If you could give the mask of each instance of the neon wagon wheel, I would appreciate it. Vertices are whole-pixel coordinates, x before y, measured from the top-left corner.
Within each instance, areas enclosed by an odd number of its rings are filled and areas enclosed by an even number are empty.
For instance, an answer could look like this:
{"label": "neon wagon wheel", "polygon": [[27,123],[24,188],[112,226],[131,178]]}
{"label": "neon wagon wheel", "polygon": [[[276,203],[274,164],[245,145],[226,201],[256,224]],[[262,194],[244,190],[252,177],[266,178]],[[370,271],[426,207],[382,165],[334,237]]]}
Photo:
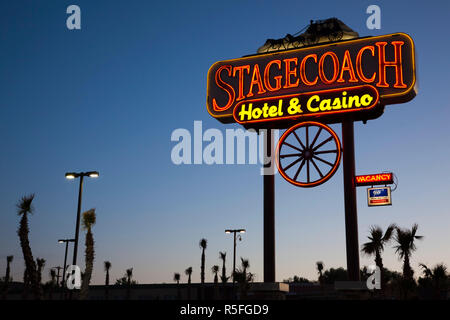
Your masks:
{"label": "neon wagon wheel", "polygon": [[332,177],[339,165],[341,156],[341,145],[338,137],[334,131],[329,127],[323,124],[316,122],[302,122],[288,129],[279,140],[276,152],[276,160],[280,174],[290,183],[300,187],[313,187],[322,184]]}

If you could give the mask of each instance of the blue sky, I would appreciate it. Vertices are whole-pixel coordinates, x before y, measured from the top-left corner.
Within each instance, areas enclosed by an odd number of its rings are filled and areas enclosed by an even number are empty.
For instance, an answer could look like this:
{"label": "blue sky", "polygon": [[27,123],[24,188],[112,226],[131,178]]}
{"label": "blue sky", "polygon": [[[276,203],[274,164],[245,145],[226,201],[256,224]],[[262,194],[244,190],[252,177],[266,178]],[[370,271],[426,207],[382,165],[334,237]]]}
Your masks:
{"label": "blue sky", "polygon": [[[228,271],[232,260],[232,238],[222,232],[226,228],[242,227],[249,230],[238,244],[238,256],[247,257],[258,281],[262,281],[262,181],[258,165],[173,165],[169,156],[175,143],[170,141],[171,132],[179,127],[193,130],[194,119],[203,121],[203,128],[231,129],[238,125],[222,125],[207,113],[205,104],[207,71],[214,62],[254,53],[269,38],[280,38],[299,31],[313,19],[337,17],[363,36],[405,32],[415,40],[419,88],[418,96],[408,104],[387,106],[383,117],[365,124],[355,123],[356,171],[361,174],[390,170],[398,176],[399,186],[393,194],[393,207],[367,208],[364,188],[358,188],[359,244],[365,242],[368,229],[374,223],[385,228],[391,221],[408,228],[417,221],[420,234],[425,236],[412,260],[417,275],[419,262],[430,264],[445,262],[450,268],[448,186],[450,148],[448,130],[450,117],[449,62],[448,23],[450,8],[448,1],[429,1],[427,6],[417,1],[163,1],[2,1],[0,5],[0,136],[0,273],[4,271],[6,255],[14,254],[13,278],[20,281],[23,273],[23,260],[16,232],[20,218],[15,214],[15,204],[22,195],[35,192],[35,213],[30,220],[33,255],[47,259],[47,268],[62,264],[64,249],[56,239],[73,236],[76,210],[77,182],[63,179],[66,171],[99,170],[100,179],[86,179],[82,209],[97,208],[97,224],[93,230],[96,243],[96,256],[93,278],[94,284],[103,282],[103,261],[111,260],[113,279],[120,277],[131,266],[138,283],[171,282],[175,271],[182,273],[189,265],[194,268],[193,281],[199,281],[201,253],[197,242],[204,236],[209,242],[206,261],[208,269],[219,262],[218,251],[228,251]],[[325,185],[310,189],[298,189],[276,176],[276,217],[277,281],[295,275],[316,278],[315,262],[322,259],[327,267],[345,266],[345,234],[342,171],[342,167]],[[71,31],[66,28],[66,7],[71,4],[79,4],[82,14],[82,30]],[[365,9],[371,4],[379,4],[382,16],[381,30],[367,30]],[[399,271],[402,265],[389,247],[384,254],[385,266]],[[361,256],[361,265],[371,264],[371,258]],[[339,125],[332,125],[334,129],[340,134]],[[207,281],[212,281],[212,274],[207,273]]]}

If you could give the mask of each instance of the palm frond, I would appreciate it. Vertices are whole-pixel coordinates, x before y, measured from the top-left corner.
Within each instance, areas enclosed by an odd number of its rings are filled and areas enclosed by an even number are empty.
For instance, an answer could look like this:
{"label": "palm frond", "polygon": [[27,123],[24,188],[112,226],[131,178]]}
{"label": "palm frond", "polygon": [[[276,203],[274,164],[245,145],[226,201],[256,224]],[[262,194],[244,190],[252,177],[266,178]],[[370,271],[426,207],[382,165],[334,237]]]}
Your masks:
{"label": "palm frond", "polygon": [[321,261],[317,261],[316,264],[317,269],[319,272],[320,273],[324,268],[324,263]]}
{"label": "palm frond", "polygon": [[397,226],[394,224],[390,224],[392,225],[389,225],[383,237],[383,241],[386,242],[388,242],[391,238],[393,234],[393,233]]}
{"label": "palm frond", "polygon": [[249,260],[247,259],[243,259],[241,256],[241,262],[242,268],[247,269],[250,267]]}
{"label": "palm frond", "polygon": [[219,266],[217,265],[213,265],[215,266],[212,266],[211,270],[213,274],[215,274],[219,272]]}
{"label": "palm frond", "polygon": [[206,249],[207,245],[207,239],[203,238],[202,238],[199,243],[199,245],[202,249]]}
{"label": "palm frond", "polygon": [[33,205],[32,207],[32,202],[35,196],[35,194],[29,194],[31,195],[26,195],[22,197],[16,205],[18,210],[18,215],[28,214],[28,213],[32,214],[34,210]]}
{"label": "palm frond", "polygon": [[133,268],[129,268],[131,269],[127,269],[126,272],[127,277],[131,278],[133,275]]}
{"label": "palm frond", "polygon": [[84,229],[90,229],[96,222],[96,217],[95,208],[93,208],[89,210],[84,212],[82,216],[83,216],[83,221],[82,219]]}

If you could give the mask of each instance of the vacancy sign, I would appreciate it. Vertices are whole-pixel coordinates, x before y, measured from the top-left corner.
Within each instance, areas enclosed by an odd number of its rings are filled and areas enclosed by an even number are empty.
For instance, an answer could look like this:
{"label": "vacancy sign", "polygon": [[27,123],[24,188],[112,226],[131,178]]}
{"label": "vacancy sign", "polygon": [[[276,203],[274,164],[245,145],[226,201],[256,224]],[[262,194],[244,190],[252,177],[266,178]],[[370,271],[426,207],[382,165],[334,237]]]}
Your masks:
{"label": "vacancy sign", "polygon": [[376,187],[372,188],[368,188],[367,191],[368,202],[368,206],[381,206],[392,205],[391,196],[391,188],[389,187]]}
{"label": "vacancy sign", "polygon": [[393,184],[393,173],[378,173],[380,174],[376,174],[360,175],[355,177],[356,186],[379,185]]}

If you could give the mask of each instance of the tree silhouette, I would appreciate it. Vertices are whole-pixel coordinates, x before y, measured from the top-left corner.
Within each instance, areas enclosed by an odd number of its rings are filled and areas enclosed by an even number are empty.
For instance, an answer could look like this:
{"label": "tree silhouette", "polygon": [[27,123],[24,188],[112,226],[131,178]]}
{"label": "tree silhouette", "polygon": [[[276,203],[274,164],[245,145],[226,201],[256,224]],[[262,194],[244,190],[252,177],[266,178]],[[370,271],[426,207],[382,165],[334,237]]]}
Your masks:
{"label": "tree silhouette", "polygon": [[192,267],[188,267],[185,271],[185,273],[188,277],[188,300],[192,299],[191,298],[191,276],[193,271]]}
{"label": "tree silhouette", "polygon": [[[41,293],[40,295],[39,285],[37,277],[37,268],[33,256],[29,241],[29,236],[28,215],[33,213],[34,209],[32,205],[32,202],[34,198],[34,194],[32,194],[27,196],[23,196],[17,205],[17,212],[20,217],[21,215],[20,225],[18,230],[18,234],[23,255],[25,260],[26,276],[24,280],[31,285],[31,290],[33,294],[35,299],[41,299]],[[26,290],[24,296],[28,295]]]}
{"label": "tree silhouette", "polygon": [[108,300],[109,300],[109,290],[110,276],[109,272],[111,268],[111,262],[107,261],[105,261],[104,264],[104,269],[106,273],[105,282],[105,299]]}
{"label": "tree silhouette", "polygon": [[87,230],[86,234],[85,245],[86,246],[85,251],[85,263],[86,265],[79,296],[81,300],[87,299],[88,296],[89,286],[92,274],[94,258],[94,241],[92,231],[92,227],[96,222],[96,216],[95,209],[91,209],[83,213],[83,226],[85,230]]}
{"label": "tree silhouette", "polygon": [[174,280],[177,284],[177,299],[180,300],[181,300],[181,295],[179,282],[181,277],[179,273],[174,273]]}

